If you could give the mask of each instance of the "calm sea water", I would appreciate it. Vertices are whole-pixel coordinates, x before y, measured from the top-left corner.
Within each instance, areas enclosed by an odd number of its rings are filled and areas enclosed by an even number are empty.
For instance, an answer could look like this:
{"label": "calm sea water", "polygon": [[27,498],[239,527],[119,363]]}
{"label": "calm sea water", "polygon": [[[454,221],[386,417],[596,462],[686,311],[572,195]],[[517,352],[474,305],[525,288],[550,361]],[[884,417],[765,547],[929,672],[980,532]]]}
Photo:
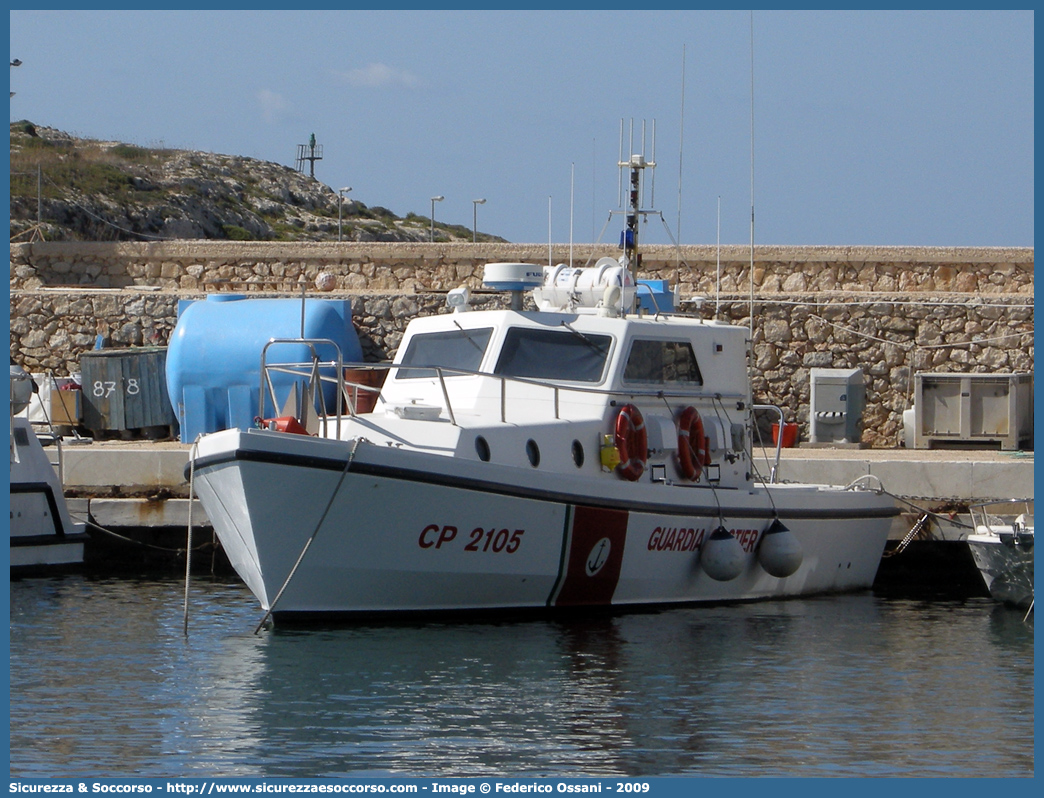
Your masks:
{"label": "calm sea water", "polygon": [[1033,620],[987,600],[925,601],[857,595],[571,620],[534,620],[509,623],[433,623],[252,633],[262,613],[246,589],[236,582],[193,582],[188,638],[183,635],[183,585],[178,579],[99,579],[74,576],[20,581],[10,585],[10,756],[12,776],[262,777],[407,776],[1033,776]]}

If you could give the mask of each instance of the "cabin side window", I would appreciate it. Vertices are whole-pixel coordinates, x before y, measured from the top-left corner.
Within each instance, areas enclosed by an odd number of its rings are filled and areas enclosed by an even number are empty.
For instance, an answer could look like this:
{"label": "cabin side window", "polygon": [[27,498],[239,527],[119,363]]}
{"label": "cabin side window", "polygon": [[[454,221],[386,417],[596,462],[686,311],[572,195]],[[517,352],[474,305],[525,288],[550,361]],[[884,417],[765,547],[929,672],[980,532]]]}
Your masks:
{"label": "cabin side window", "polygon": [[426,366],[430,368],[398,368],[396,379],[434,378],[437,373],[432,367],[437,366],[444,369],[444,376],[454,376],[454,369],[468,373],[478,371],[492,334],[492,328],[477,328],[420,334],[412,337],[400,365]]}
{"label": "cabin side window", "polygon": [[624,371],[624,383],[651,383],[659,385],[667,384],[693,386],[703,386],[703,378],[689,341],[633,340]]}
{"label": "cabin side window", "polygon": [[494,373],[499,376],[595,383],[602,379],[612,340],[611,336],[590,334],[569,330],[555,330],[514,327],[508,330]]}

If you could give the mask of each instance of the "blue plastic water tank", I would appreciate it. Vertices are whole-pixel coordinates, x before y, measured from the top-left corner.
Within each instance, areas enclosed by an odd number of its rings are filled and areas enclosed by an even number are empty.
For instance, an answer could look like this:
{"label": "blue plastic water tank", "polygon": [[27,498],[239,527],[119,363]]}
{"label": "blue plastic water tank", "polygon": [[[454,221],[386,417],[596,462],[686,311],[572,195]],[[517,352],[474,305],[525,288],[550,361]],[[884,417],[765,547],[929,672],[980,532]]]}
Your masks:
{"label": "blue plastic water tank", "polygon": [[674,312],[674,296],[667,280],[638,279],[637,294],[640,307],[650,313],[660,312],[667,313]]}
{"label": "blue plastic water tank", "polygon": [[[229,428],[250,428],[259,409],[260,364],[263,347],[272,339],[299,338],[302,334],[302,302],[298,299],[248,299],[228,294],[208,296],[207,300],[179,303],[179,319],[169,342],[166,363],[166,380],[170,402],[179,422],[181,442],[192,442],[198,435]],[[330,339],[339,346],[343,362],[361,361],[362,351],[352,322],[350,301],[309,299],[304,302],[304,337]],[[267,363],[309,362],[311,356],[306,346],[281,344],[268,348]],[[289,374],[272,375],[278,401],[283,403],[294,389],[295,378]],[[327,407],[336,407],[336,386],[323,387]],[[333,360],[337,356],[331,346],[318,348],[320,360]],[[264,418],[278,414],[267,395]]]}

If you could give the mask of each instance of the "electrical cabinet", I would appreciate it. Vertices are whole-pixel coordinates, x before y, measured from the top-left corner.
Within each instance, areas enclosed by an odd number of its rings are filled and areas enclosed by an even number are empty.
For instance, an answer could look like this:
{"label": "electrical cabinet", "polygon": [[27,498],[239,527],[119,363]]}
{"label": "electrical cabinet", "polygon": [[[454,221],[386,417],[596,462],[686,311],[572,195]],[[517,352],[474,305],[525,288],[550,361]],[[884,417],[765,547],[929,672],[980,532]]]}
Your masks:
{"label": "electrical cabinet", "polygon": [[862,416],[865,409],[865,386],[862,369],[838,369],[812,368],[810,374],[811,390],[810,413],[810,444],[827,443],[858,444],[861,439]]}

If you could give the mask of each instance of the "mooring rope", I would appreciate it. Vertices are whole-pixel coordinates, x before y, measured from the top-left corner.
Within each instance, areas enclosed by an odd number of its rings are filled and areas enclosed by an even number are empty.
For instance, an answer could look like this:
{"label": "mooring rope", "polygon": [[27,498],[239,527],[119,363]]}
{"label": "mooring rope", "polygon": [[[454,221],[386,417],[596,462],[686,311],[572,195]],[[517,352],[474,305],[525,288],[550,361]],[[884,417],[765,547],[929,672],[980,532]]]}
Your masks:
{"label": "mooring rope", "polygon": [[922,507],[914,503],[913,498],[925,502],[959,504],[967,505],[977,503],[972,501],[957,499],[942,499],[931,497],[910,497],[897,494],[884,490],[883,492],[897,502],[905,505],[914,511],[928,515],[932,518],[944,522],[948,525],[962,529],[973,530],[973,526],[957,519],[951,514],[943,513]]}
{"label": "mooring rope", "polygon": [[[89,518],[77,513],[70,513],[74,520],[80,521],[89,527],[124,542],[143,548],[171,554],[181,555],[185,550],[183,547],[173,548],[149,543],[126,536],[114,531],[99,524]],[[206,548],[207,544],[203,543],[196,547],[195,551],[202,551]]]}
{"label": "mooring rope", "polygon": [[194,478],[194,468],[199,437],[198,435],[191,448],[189,455],[189,502],[186,543],[186,560],[183,619],[183,635],[187,638],[188,634],[189,604],[193,520]]}

